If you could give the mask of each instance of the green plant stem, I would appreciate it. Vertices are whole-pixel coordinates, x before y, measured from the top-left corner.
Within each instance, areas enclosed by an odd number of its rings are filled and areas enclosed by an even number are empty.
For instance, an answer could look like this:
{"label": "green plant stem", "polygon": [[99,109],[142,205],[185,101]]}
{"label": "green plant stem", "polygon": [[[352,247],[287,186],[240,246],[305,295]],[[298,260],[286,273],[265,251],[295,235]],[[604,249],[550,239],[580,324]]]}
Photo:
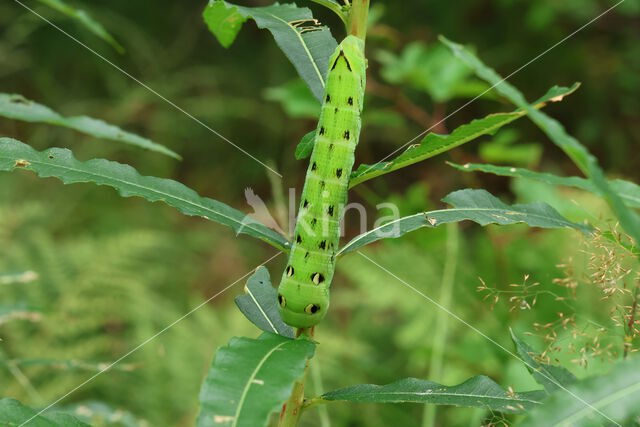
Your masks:
{"label": "green plant stem", "polygon": [[[296,427],[303,409],[304,397],[304,387],[306,378],[309,371],[310,359],[307,359],[304,374],[301,380],[295,382],[292,392],[288,400],[283,406],[279,420],[278,427]],[[301,335],[305,335],[312,340],[313,338],[315,327],[308,329],[299,328],[296,332],[296,336],[298,339]]]}
{"label": "green plant stem", "polygon": [[[441,293],[439,301],[440,305],[446,309],[450,307],[455,279],[455,275],[459,250],[459,233],[458,225],[454,223],[449,223],[446,229],[447,234],[445,251],[445,261],[441,284]],[[449,317],[443,310],[440,310],[436,322],[435,333],[432,345],[432,354],[429,372],[429,378],[433,381],[440,382],[442,374],[443,361],[446,342]],[[437,406],[427,404],[424,408],[422,427],[434,427],[435,425]]]}
{"label": "green plant stem", "polygon": [[358,37],[363,40],[366,40],[367,27],[368,13],[370,4],[370,0],[353,0],[351,6],[347,22],[347,33]]}

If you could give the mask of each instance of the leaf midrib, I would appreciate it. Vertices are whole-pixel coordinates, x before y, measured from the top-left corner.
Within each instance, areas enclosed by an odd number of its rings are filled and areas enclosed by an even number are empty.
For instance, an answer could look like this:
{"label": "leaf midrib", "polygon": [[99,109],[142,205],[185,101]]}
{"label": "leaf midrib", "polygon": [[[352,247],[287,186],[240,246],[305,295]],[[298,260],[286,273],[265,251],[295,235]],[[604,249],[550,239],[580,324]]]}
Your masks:
{"label": "leaf midrib", "polygon": [[252,373],[246,384],[244,388],[235,413],[233,422],[232,427],[237,427],[238,418],[242,409],[245,400],[249,390],[258,372],[264,364],[269,357],[278,349],[282,346],[287,344],[288,340],[279,344],[270,350],[260,361]]}
{"label": "leaf midrib", "polygon": [[[401,221],[408,220],[421,216],[427,216],[431,214],[444,212],[467,211],[483,211],[506,212],[510,212],[526,216],[542,219],[561,224],[569,229],[572,223],[566,220],[554,219],[537,214],[532,214],[497,208],[452,208],[450,209],[444,209],[420,213],[400,218],[396,220],[389,222],[357,237],[352,240],[340,250],[337,254],[339,256],[344,253],[344,251],[355,243],[383,228]],[[423,224],[422,227],[427,227],[427,224]],[[466,220],[475,221],[471,219],[464,219]]]}
{"label": "leaf midrib", "polygon": [[[55,164],[51,164],[36,160],[28,160],[32,163],[55,168],[66,170],[91,176],[97,177],[138,188],[144,190],[175,200],[183,202],[197,208],[200,208],[214,215],[220,216],[252,230],[268,239],[268,235],[262,231],[254,229],[250,225],[244,224],[236,219],[202,205],[193,202],[186,199],[135,183],[122,180],[111,176],[107,176],[94,172],[89,172],[71,167]],[[9,160],[13,160],[13,158],[1,156],[0,157]],[[282,251],[285,248],[279,247]],[[32,170],[37,173],[38,172],[32,169]],[[28,170],[30,168],[24,168]],[[140,176],[144,178],[141,174]]]}
{"label": "leaf midrib", "polygon": [[542,403],[534,400],[526,399],[516,399],[507,397],[499,396],[480,395],[464,393],[447,393],[439,392],[435,393],[431,392],[405,392],[399,391],[397,392],[386,392],[376,393],[377,396],[382,395],[413,395],[420,396],[424,395],[435,396],[445,396],[477,398],[490,399],[499,400],[507,402],[512,402],[516,403],[521,402],[525,402],[534,403],[539,405]]}
{"label": "leaf midrib", "polygon": [[267,14],[280,21],[286,25],[290,29],[295,33],[304,49],[314,69],[322,87],[325,88],[325,83],[321,73],[303,38],[301,33],[296,30],[295,27],[291,26],[290,23],[279,17],[273,14],[274,13],[267,12]]}

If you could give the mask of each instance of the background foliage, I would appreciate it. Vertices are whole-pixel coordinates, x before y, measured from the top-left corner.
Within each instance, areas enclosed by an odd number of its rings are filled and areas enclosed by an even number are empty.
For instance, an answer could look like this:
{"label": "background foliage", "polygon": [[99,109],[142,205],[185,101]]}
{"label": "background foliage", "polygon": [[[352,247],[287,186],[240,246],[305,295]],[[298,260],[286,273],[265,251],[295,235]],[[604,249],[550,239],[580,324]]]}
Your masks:
{"label": "background foliage", "polygon": [[[36,407],[52,401],[136,345],[246,273],[273,253],[272,249],[214,225],[138,199],[121,199],[110,189],[85,185],[67,187],[23,173],[0,174],[0,272],[37,271],[38,280],[0,288],[2,304],[20,305],[33,316],[0,324],[0,383],[7,386],[4,394]],[[306,165],[293,155],[300,138],[313,128],[318,106],[269,36],[248,22],[230,51],[220,47],[203,24],[201,2],[157,2],[151,11],[143,2],[111,1],[108,5],[76,1],[102,24],[127,51],[121,54],[72,19],[35,3],[36,10],[260,159],[268,159],[284,176],[282,188],[301,187]],[[173,178],[206,195],[248,212],[242,191],[249,186],[274,208],[281,208],[264,169],[16,4],[0,4],[0,92],[21,94],[66,116],[96,116],[169,147],[184,157],[182,161],[53,127],[0,119],[0,134],[26,141],[38,149],[59,146],[71,148],[80,160],[103,157],[134,164],[142,174]],[[393,1],[374,1],[367,49],[370,63],[362,142],[357,153],[359,163],[374,163],[488,88],[437,41],[438,33],[475,47],[485,61],[505,76],[597,15],[607,5],[597,0],[553,1],[496,0],[489,2],[410,1],[398,9]],[[615,247],[615,259],[605,238],[588,239],[572,231],[538,231],[519,226],[482,228],[466,223],[461,228],[450,307],[461,317],[511,349],[508,325],[552,360],[558,359],[579,378],[606,371],[623,350],[623,331],[615,327],[609,311],[625,301],[605,300],[597,279],[617,270],[616,265],[636,269],[636,261]],[[356,254],[349,254],[339,264],[332,297],[332,312],[318,330],[311,390],[329,390],[355,383],[388,383],[407,375],[455,385],[480,372],[517,391],[538,388],[521,364],[451,318],[445,343],[436,342],[431,331],[440,323],[438,310]],[[531,100],[540,97],[551,85],[583,82],[576,94],[546,109],[595,154],[609,175],[639,182],[637,145],[640,141],[640,2],[630,0],[509,80]],[[94,423],[124,413],[116,425],[192,425],[196,416],[198,391],[216,348],[235,336],[259,336],[232,303],[242,284],[238,285],[63,402]],[[388,199],[398,204],[403,215],[440,208],[442,197],[460,187],[483,187],[511,202],[547,201],[571,221],[588,220],[606,230],[616,227],[604,202],[583,192],[530,181],[459,172],[443,163],[486,162],[539,168],[565,175],[579,174],[565,156],[529,121],[519,121],[480,141],[358,187],[353,198],[372,207]],[[367,255],[436,299],[440,297],[447,229],[443,227],[413,233],[400,241],[390,240],[366,250]],[[334,403],[327,408],[332,425],[419,425],[423,410],[420,406],[363,404],[356,412],[348,404]],[[434,128],[441,133],[493,112],[513,110],[491,92]],[[445,409],[436,412],[440,425],[478,425],[488,414],[482,409]],[[339,29],[337,17],[309,4],[321,20]],[[429,361],[435,353],[446,361],[437,379]],[[319,425],[324,418],[311,411],[302,425]],[[267,265],[275,278],[283,266],[284,256]],[[250,7],[271,2],[245,1]]]}

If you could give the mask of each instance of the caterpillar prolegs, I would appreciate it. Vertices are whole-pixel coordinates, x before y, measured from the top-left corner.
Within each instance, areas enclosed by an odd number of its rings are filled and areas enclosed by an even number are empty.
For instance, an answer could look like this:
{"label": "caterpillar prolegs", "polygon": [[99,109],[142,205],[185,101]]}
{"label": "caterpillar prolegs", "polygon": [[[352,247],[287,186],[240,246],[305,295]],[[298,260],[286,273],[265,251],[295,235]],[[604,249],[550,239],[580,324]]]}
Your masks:
{"label": "caterpillar prolegs", "polygon": [[287,324],[299,328],[308,328],[318,323],[326,315],[329,305],[329,288],[335,271],[335,259],[338,249],[340,233],[340,222],[344,214],[350,174],[354,163],[354,152],[359,139],[364,95],[366,62],[364,55],[364,42],[355,36],[347,36],[330,58],[323,102],[313,148],[302,194],[289,260],[278,289],[278,300],[282,317]]}

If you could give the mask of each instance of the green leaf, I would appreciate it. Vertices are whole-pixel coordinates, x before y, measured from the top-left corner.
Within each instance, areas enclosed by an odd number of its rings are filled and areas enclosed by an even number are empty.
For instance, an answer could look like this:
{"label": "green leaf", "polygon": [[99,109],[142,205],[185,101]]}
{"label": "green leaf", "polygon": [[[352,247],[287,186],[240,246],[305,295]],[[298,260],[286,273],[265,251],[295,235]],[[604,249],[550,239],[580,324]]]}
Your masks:
{"label": "green leaf", "polygon": [[555,366],[541,362],[539,354],[523,341],[519,339],[510,328],[511,336],[517,351],[525,363],[528,370],[533,376],[538,383],[544,386],[545,390],[549,393],[559,390],[558,384],[566,388],[578,379],[569,371],[561,366]]}
{"label": "green leaf", "polygon": [[320,25],[318,21],[313,18],[311,11],[307,8],[300,8],[293,4],[281,4],[276,3],[270,6],[253,8],[233,5],[221,0],[215,0],[209,2],[203,13],[203,17],[210,30],[224,47],[231,46],[244,22],[250,18],[254,19],[258,27],[270,31],[277,44],[294,66],[300,75],[307,84],[318,101],[322,101],[329,58],[337,46],[337,43],[326,26]]}
{"label": "green leaf", "polygon": [[[549,397],[542,406],[534,409],[520,425],[522,427],[577,426],[583,427],[609,425],[611,420],[623,425],[632,425],[631,418],[640,414],[640,359],[636,357],[618,362],[607,375],[592,377],[580,381],[568,387],[572,394],[559,390]],[[594,411],[593,407],[603,413],[608,419]],[[583,403],[574,396],[579,396]],[[591,407],[587,406],[584,402],[588,403]]]}
{"label": "green leaf", "polygon": [[[429,132],[419,144],[411,145],[401,154],[389,161],[380,162],[373,165],[361,165],[351,174],[349,187],[351,188],[365,181],[425,160],[447,151],[485,135],[491,135],[504,126],[526,115],[525,111],[521,109],[513,112],[493,114],[458,127],[450,135],[441,135]],[[571,88],[566,88],[554,86],[544,96],[534,103],[534,109],[544,107],[548,101],[557,101],[577,90],[580,84],[574,84]]]}
{"label": "green leaf", "polygon": [[552,207],[544,203],[538,203],[507,205],[485,190],[464,189],[450,193],[442,201],[449,204],[454,208],[420,213],[395,220],[355,237],[339,251],[339,255],[353,251],[363,246],[385,238],[397,238],[409,232],[425,227],[433,228],[448,223],[469,220],[484,226],[490,224],[509,225],[519,223],[525,223],[531,227],[550,228],[572,228],[588,234],[591,230],[589,226],[570,222],[563,217]]}
{"label": "green leaf", "polygon": [[120,53],[124,53],[125,49],[105,30],[103,26],[84,11],[80,9],[73,8],[61,0],[37,0],[41,3],[71,18],[83,26],[91,32],[111,45],[114,49]]}
{"label": "green leaf", "polygon": [[64,127],[99,138],[120,142],[157,152],[170,156],[177,159],[182,159],[179,155],[166,147],[107,123],[103,121],[85,116],[64,117],[45,106],[27,99],[20,95],[0,93],[0,116],[11,119],[35,123],[44,123]]}
{"label": "green leaf", "polygon": [[347,18],[343,10],[343,6],[336,0],[310,0],[325,7],[332,11],[338,15],[345,25],[347,24]]}
{"label": "green leaf", "polygon": [[640,216],[626,206],[622,200],[612,189],[606,179],[604,173],[600,167],[596,158],[576,139],[567,133],[563,126],[556,120],[530,106],[521,92],[506,81],[492,69],[487,66],[463,46],[452,42],[441,36],[440,40],[452,50],[454,54],[464,61],[473,69],[477,76],[495,86],[496,91],[511,101],[515,105],[526,111],[528,116],[578,167],[591,181],[608,203],[621,225],[634,240],[636,244],[640,244]]}
{"label": "green leaf", "polygon": [[531,392],[510,394],[487,376],[475,376],[461,384],[453,386],[446,386],[430,381],[412,378],[403,379],[383,386],[369,384],[357,385],[336,390],[322,395],[320,399],[326,401],[342,401],[372,403],[415,403],[487,408],[493,411],[516,413],[539,405],[541,400],[544,396],[544,392]]}
{"label": "green leaf", "polygon": [[[553,185],[563,186],[576,188],[601,195],[600,189],[595,186],[591,181],[580,177],[562,177],[548,173],[535,172],[528,169],[504,166],[497,166],[486,164],[470,164],[460,165],[452,163],[447,163],[457,169],[466,172],[473,172],[478,171],[486,173],[491,173],[496,175],[530,179]],[[632,182],[621,180],[610,180],[609,184],[611,188],[625,203],[629,207],[640,208],[640,186]]]}
{"label": "green leaf", "polygon": [[197,423],[198,427],[228,426],[237,427],[251,427],[266,426],[270,415],[281,410],[283,404],[290,396],[295,381],[303,377],[307,360],[313,356],[316,344],[305,339],[294,340],[270,333],[263,333],[258,339],[240,338],[232,338],[229,345],[218,350],[211,368],[203,383],[200,394],[200,411]]}
{"label": "green leaf", "polygon": [[313,151],[316,133],[316,130],[314,130],[306,134],[305,134],[296,148],[295,152],[295,156],[297,160],[302,160],[310,156]]}
{"label": "green leaf", "polygon": [[294,338],[293,328],[283,322],[279,312],[277,301],[277,293],[270,281],[269,271],[264,266],[260,266],[253,275],[249,278],[245,288],[245,294],[235,298],[236,304],[240,310],[251,322],[264,331],[278,334],[290,338]]}
{"label": "green leaf", "polygon": [[90,427],[89,425],[82,422],[70,415],[58,412],[49,412],[38,416],[32,419],[37,413],[37,411],[28,407],[13,399],[8,398],[4,398],[0,400],[0,425],[5,426],[18,426],[28,421],[28,427]]}
{"label": "green leaf", "polygon": [[230,227],[238,233],[246,234],[264,241],[281,250],[288,251],[290,245],[285,237],[228,205],[212,199],[199,196],[196,192],[180,183],[172,180],[141,175],[131,166],[102,159],[95,159],[83,162],[77,160],[69,149],[52,148],[39,152],[27,145],[11,138],[0,138],[0,171],[11,171],[17,168],[33,171],[40,177],[56,177],[66,184],[90,182],[115,188],[122,197],[138,196],[152,202],[162,201],[175,208],[184,214],[192,216],[199,216]]}

